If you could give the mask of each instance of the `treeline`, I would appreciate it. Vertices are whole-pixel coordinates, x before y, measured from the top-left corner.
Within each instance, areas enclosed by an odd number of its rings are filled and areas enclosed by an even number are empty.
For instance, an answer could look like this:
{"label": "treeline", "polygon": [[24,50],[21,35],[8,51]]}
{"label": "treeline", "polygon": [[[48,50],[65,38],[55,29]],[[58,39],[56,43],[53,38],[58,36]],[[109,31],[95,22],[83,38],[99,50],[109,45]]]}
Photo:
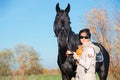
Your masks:
{"label": "treeline", "polygon": [[17,75],[21,74],[26,75],[41,74],[43,73],[43,69],[44,69],[41,64],[42,63],[40,63],[42,59],[41,58],[39,54],[31,47],[26,45],[16,45],[14,49],[15,50],[5,49],[2,51],[0,51],[0,75],[4,76],[13,75]]}

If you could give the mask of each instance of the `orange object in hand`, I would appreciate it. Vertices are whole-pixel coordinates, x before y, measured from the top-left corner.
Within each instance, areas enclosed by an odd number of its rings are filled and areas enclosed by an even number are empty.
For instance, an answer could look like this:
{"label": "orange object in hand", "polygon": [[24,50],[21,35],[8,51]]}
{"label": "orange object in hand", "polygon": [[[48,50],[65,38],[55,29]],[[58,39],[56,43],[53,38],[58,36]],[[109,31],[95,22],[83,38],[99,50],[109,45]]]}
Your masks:
{"label": "orange object in hand", "polygon": [[76,54],[80,57],[82,54],[82,46],[79,46],[77,50],[76,49]]}
{"label": "orange object in hand", "polygon": [[[82,54],[82,46],[79,46],[77,50],[76,49],[76,54],[80,57]],[[78,61],[76,61],[76,64],[78,64]]]}

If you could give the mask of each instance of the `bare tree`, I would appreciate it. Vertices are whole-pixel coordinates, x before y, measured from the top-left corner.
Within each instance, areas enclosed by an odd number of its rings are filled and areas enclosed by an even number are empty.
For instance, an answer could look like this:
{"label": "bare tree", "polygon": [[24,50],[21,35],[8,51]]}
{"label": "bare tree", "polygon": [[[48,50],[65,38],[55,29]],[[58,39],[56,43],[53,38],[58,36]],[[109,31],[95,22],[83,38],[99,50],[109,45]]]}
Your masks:
{"label": "bare tree", "polygon": [[41,66],[42,67],[40,63],[40,59],[41,61],[40,57],[36,51],[31,47],[24,45],[17,45],[15,48],[16,56],[17,54],[16,58],[19,64],[21,71],[22,69],[24,73],[27,73],[29,70],[29,74],[35,74],[39,71],[40,71]]}
{"label": "bare tree", "polygon": [[110,48],[109,48],[108,44],[112,43],[109,41],[108,40],[109,37],[108,32],[110,32],[110,27],[108,27],[109,25],[108,17],[107,12],[103,11],[105,10],[99,9],[93,8],[95,9],[91,9],[93,10],[87,14],[87,22],[88,20],[87,25],[90,29],[92,33],[92,37],[95,41],[99,42],[103,45],[104,45],[107,50],[109,51]]}
{"label": "bare tree", "polygon": [[116,11],[115,12],[115,23],[114,24],[115,32],[116,36],[115,34],[115,40],[113,45],[114,47],[113,46],[114,52],[115,53],[112,53],[113,57],[112,55],[112,60],[111,64],[112,66],[112,70],[111,68],[114,78],[116,79],[120,79],[120,50],[119,52],[120,48],[120,12]]}
{"label": "bare tree", "polygon": [[0,52],[0,75],[9,75],[10,73],[13,60],[13,55],[12,51],[8,49],[4,49],[4,50]]}

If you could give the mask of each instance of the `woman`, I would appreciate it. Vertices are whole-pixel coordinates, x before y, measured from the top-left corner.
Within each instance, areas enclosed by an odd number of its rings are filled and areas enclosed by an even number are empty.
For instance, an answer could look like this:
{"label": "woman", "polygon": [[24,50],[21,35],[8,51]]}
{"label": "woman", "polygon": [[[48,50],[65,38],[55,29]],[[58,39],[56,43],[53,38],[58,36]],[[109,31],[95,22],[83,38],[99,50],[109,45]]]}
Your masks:
{"label": "woman", "polygon": [[[90,30],[88,29],[82,29],[79,33],[79,38],[82,44],[82,52],[81,56],[77,55],[78,54],[74,52],[74,56],[73,54],[74,59],[76,59],[78,63],[77,65],[76,74],[76,80],[96,80],[95,68],[96,62],[96,54],[100,51],[99,47],[95,46],[91,41],[90,39],[91,35]],[[69,52],[71,51],[67,51],[67,54],[71,53]]]}

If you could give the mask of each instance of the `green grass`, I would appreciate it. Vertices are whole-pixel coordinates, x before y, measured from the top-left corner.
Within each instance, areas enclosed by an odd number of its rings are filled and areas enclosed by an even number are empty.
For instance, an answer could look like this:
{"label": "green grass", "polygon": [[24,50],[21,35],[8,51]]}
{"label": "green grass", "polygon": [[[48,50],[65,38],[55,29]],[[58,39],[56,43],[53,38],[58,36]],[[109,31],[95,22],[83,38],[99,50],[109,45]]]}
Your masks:
{"label": "green grass", "polygon": [[[25,80],[62,80],[61,75],[59,74],[42,74],[40,75],[35,75],[25,76]],[[7,76],[0,76],[0,80],[9,80],[9,77]],[[17,80],[21,80],[21,77],[19,76],[17,76]],[[97,79],[95,80],[99,80],[99,78],[97,74],[96,77]],[[14,80],[14,79],[15,78],[11,79]]]}
{"label": "green grass", "polygon": [[[43,74],[39,75],[36,75],[24,76],[25,80],[62,80],[61,77],[61,75],[59,74]],[[7,76],[0,76],[0,80],[10,80],[10,78]],[[18,77],[11,77],[11,79],[12,80],[21,80],[21,76],[16,76]],[[17,79],[15,79],[15,78],[16,78]]]}
{"label": "green grass", "polygon": [[26,80],[62,80],[61,77],[61,75],[55,74],[54,75],[52,74],[53,75],[47,74],[44,74],[40,75],[34,75],[25,77],[28,79]]}

